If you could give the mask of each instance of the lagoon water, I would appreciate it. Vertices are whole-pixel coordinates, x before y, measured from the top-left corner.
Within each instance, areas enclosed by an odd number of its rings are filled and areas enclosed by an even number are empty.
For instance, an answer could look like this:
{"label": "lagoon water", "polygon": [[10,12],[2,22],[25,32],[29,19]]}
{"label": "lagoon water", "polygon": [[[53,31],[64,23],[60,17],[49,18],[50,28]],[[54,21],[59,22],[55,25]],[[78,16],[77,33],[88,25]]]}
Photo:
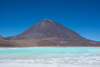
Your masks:
{"label": "lagoon water", "polygon": [[48,67],[91,67],[89,66],[94,67],[100,67],[100,48],[98,47],[68,47],[64,48],[22,48],[6,49],[0,49],[0,67],[43,67],[41,66]]}

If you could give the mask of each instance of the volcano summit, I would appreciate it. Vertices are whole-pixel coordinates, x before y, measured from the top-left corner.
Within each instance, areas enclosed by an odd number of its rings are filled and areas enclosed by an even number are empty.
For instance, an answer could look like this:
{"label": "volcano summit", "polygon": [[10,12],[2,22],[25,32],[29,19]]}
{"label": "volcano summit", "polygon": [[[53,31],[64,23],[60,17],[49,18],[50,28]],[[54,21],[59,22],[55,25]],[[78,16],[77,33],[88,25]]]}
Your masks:
{"label": "volcano summit", "polygon": [[86,39],[75,32],[55,22],[51,20],[47,19],[44,20],[39,22],[28,29],[24,32],[18,35],[10,37],[5,38],[5,41],[9,41],[9,45],[10,44],[17,47],[17,46],[20,47],[24,47],[39,46],[63,46],[61,47],[68,46],[100,46],[100,42],[93,41]]}

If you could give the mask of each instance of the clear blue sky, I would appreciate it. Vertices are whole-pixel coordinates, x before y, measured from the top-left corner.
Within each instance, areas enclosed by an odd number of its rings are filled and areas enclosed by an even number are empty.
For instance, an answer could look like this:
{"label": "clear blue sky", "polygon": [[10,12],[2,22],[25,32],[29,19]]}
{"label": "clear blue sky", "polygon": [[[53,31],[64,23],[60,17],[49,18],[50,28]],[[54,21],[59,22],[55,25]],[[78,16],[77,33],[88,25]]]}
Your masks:
{"label": "clear blue sky", "polygon": [[4,36],[2,37],[7,37],[16,35],[21,33],[33,25],[41,20],[48,19],[50,19],[59,23],[76,32],[82,36],[88,39],[94,40],[96,41],[100,41],[100,0],[0,0],[0,35]]}

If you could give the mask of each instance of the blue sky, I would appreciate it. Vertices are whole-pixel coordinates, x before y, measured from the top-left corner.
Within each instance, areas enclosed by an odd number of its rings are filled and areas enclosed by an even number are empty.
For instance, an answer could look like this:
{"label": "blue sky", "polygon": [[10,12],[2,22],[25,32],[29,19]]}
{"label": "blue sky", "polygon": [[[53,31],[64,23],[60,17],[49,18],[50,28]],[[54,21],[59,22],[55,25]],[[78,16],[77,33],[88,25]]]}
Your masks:
{"label": "blue sky", "polygon": [[4,36],[2,37],[6,37],[13,36],[19,34],[23,32],[30,27],[41,20],[48,19],[50,19],[63,25],[72,30],[76,32],[82,36],[88,39],[94,40],[96,41],[100,41],[100,0],[0,0],[0,35]]}

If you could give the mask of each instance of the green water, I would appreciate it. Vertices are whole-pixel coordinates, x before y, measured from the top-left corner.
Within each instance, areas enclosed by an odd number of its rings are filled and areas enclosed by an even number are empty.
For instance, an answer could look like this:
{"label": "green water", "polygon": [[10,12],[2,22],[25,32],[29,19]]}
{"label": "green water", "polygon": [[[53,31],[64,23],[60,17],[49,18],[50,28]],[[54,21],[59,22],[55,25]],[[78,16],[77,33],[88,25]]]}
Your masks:
{"label": "green water", "polygon": [[90,48],[88,47],[82,47],[84,48],[80,47],[69,47],[67,48],[23,48],[9,49],[0,49],[0,59],[35,59],[40,58],[38,59],[43,58],[62,58],[63,56],[63,58],[67,57],[69,58],[72,57],[70,58],[76,57],[74,58],[81,57],[88,56],[86,57],[95,56],[100,57],[100,48],[94,47],[95,48],[91,47]]}
{"label": "green water", "polygon": [[65,63],[63,64],[72,64],[85,65],[83,64],[88,65],[100,65],[100,48],[98,47],[69,47],[65,48],[22,48],[6,49],[0,49],[0,63],[1,65],[4,64],[8,63],[8,65],[11,64],[24,64],[28,63],[26,64],[36,63],[43,64],[43,63],[45,64],[50,63],[50,64],[52,63],[61,64]]}

